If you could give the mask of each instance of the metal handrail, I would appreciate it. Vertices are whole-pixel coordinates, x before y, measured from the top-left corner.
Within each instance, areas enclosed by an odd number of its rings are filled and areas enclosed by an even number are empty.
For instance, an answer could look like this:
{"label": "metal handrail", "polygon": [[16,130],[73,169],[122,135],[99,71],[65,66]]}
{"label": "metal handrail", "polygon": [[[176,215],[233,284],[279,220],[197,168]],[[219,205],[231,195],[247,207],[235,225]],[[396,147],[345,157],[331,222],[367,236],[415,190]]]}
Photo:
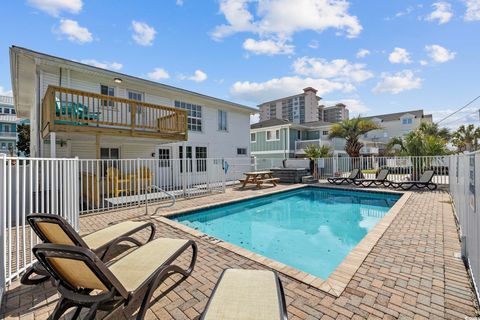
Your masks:
{"label": "metal handrail", "polygon": [[[156,215],[157,214],[159,209],[171,207],[175,205],[176,201],[176,197],[171,193],[155,185],[151,185],[151,188],[164,193],[169,196],[172,202],[169,205],[159,206],[155,209],[154,215]],[[146,198],[146,202],[148,202],[147,200]]]}

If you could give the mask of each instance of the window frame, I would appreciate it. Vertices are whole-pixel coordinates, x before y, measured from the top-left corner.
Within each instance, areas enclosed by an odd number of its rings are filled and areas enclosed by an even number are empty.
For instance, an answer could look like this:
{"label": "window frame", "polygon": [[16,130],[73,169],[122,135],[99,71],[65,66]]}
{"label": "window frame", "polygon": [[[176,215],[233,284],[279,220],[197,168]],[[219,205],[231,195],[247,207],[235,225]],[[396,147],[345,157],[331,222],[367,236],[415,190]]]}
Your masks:
{"label": "window frame", "polygon": [[218,118],[217,126],[217,130],[223,132],[228,132],[228,115],[227,111],[219,109],[217,112]]}
{"label": "window frame", "polygon": [[207,170],[207,166],[208,150],[206,146],[195,146],[195,152],[196,168],[196,172],[206,172]]}
{"label": "window frame", "polygon": [[[246,156],[244,157],[248,156],[248,148],[246,147],[239,147],[235,148],[237,149],[237,156],[243,156],[241,157]],[[243,150],[246,152],[244,153],[239,153],[239,150]]]}
{"label": "window frame", "polygon": [[[250,132],[250,143],[256,143],[257,141],[257,134],[256,132],[252,132],[251,134]],[[254,136],[254,140],[252,140],[252,135]]]}
{"label": "window frame", "polygon": [[[271,130],[267,130],[266,135],[266,141],[279,141],[280,139],[280,129],[273,129]],[[271,136],[274,136],[275,138],[270,137],[270,138],[268,137],[270,133]],[[277,134],[278,132],[278,136],[277,138]]]}
{"label": "window frame", "polygon": [[[187,126],[189,131],[198,132],[203,132],[203,106],[196,104],[178,100],[175,100],[173,105],[177,108],[182,109],[187,111]],[[200,116],[197,115],[200,114]]]}
{"label": "window frame", "polygon": [[[116,88],[114,87],[102,84],[100,84],[100,93],[101,95],[105,95],[110,97],[114,97],[116,96],[115,94]],[[113,107],[115,106],[115,102],[111,100],[104,100],[106,99],[102,100],[102,106],[105,107]],[[102,92],[105,87],[107,92],[106,94]],[[110,89],[112,90],[110,93]]]}

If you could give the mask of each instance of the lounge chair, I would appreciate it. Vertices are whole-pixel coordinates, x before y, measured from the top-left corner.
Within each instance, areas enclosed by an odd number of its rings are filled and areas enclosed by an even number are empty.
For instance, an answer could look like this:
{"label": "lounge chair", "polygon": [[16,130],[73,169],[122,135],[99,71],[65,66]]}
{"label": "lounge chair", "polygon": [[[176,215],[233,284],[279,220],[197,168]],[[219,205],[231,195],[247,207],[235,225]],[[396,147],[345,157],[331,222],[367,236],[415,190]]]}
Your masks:
{"label": "lounge chair", "polygon": [[[60,298],[52,314],[49,319],[55,320],[60,318],[70,308],[76,308],[72,318],[77,320],[83,308],[89,308],[88,312],[82,315],[82,319],[94,319],[99,311],[105,311],[111,319],[130,316],[140,307],[136,319],[143,319],[147,310],[150,306],[153,293],[167,278],[174,274],[180,274],[181,278],[176,280],[157,297],[155,301],[161,298],[180,284],[193,272],[197,254],[197,247],[194,241],[178,239],[159,238],[146,244],[108,265],[101,261],[95,253],[87,248],[69,245],[49,244],[39,244],[33,248],[33,252],[36,257],[55,279]],[[187,270],[171,263],[190,247],[193,251],[191,260]]]}
{"label": "lounge chair", "polygon": [[353,169],[348,177],[344,177],[328,178],[327,181],[332,184],[340,185],[344,183],[352,184],[351,183],[360,176],[360,169],[356,168],[354,169]]}
{"label": "lounge chair", "polygon": [[409,190],[415,187],[420,189],[425,188],[427,188],[432,191],[436,189],[437,189],[437,184],[436,184],[430,181],[433,179],[434,174],[434,170],[428,170],[423,173],[418,181],[393,182],[389,181],[389,185],[396,189]]}
{"label": "lounge chair", "polygon": [[[31,227],[42,241],[46,243],[62,244],[81,247],[90,249],[100,256],[100,259],[104,260],[108,258],[108,254],[113,249],[121,242],[130,242],[138,246],[143,244],[131,236],[136,233],[150,228],[150,235],[146,242],[150,242],[154,237],[156,228],[154,224],[150,222],[145,222],[127,221],[119,223],[81,237],[71,226],[67,221],[58,215],[48,214],[31,214],[26,217]],[[34,265],[27,269],[21,279],[21,284],[32,285],[47,281],[50,275],[39,263],[35,263]]]}
{"label": "lounge chair", "polygon": [[387,169],[382,169],[378,174],[375,179],[354,179],[353,182],[356,186],[368,187],[372,185],[377,186],[387,186],[391,183],[387,180],[388,173],[389,175],[389,170]]}
{"label": "lounge chair", "polygon": [[285,299],[282,284],[277,274],[273,271],[259,270],[226,269],[222,274],[213,291],[204,311],[197,319],[200,320],[213,320],[224,319],[247,320],[253,319],[258,320],[287,320],[287,313]]}

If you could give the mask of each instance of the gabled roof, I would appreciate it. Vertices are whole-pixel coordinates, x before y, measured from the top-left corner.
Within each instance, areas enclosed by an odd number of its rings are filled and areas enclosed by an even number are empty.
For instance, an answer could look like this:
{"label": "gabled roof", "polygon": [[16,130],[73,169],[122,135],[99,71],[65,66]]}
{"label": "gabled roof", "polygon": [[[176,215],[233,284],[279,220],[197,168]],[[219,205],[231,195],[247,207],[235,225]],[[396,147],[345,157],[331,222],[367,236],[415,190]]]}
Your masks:
{"label": "gabled roof", "polygon": [[292,124],[287,120],[286,120],[274,118],[275,119],[271,119],[256,123],[251,125],[250,127],[251,129],[255,129],[271,127],[283,125],[287,125]]}
{"label": "gabled roof", "polygon": [[368,117],[361,117],[364,119],[372,119],[372,120],[376,118],[380,119],[385,122],[386,121],[395,121],[400,120],[400,119],[403,115],[410,114],[414,116],[416,118],[427,118],[432,116],[430,115],[425,115],[423,109],[418,109],[420,110],[415,110],[402,112],[387,114],[370,116]]}

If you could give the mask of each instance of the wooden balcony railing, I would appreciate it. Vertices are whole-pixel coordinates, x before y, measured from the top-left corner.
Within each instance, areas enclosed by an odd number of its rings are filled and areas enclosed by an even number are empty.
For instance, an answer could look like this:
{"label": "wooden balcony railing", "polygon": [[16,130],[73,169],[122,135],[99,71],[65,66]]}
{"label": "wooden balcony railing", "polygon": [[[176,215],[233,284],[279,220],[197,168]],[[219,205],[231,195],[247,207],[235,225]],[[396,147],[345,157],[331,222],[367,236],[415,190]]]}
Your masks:
{"label": "wooden balcony railing", "polygon": [[154,138],[172,141],[187,141],[187,114],[186,110],[152,104],[134,100],[115,97],[50,85],[47,90],[42,103],[42,130],[44,138],[51,132],[74,132],[95,133]]}

